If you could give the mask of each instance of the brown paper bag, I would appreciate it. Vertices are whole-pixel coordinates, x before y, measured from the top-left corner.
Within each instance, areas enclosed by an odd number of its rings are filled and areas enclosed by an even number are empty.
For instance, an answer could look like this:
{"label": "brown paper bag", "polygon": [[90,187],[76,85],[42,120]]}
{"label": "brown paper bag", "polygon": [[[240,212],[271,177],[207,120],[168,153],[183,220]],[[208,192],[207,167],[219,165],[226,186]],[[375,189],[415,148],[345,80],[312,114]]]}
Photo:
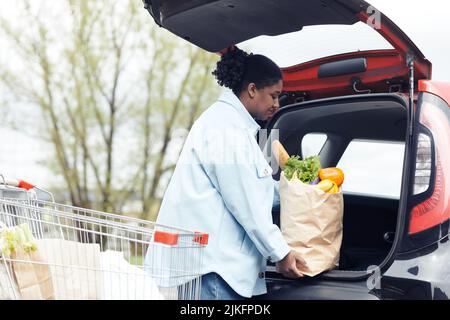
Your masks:
{"label": "brown paper bag", "polygon": [[40,239],[36,241],[42,256],[49,262],[50,270],[53,280],[55,291],[55,296],[57,300],[93,300],[101,298],[102,278],[100,268],[100,248],[99,244],[93,243],[82,243],[60,239]]}
{"label": "brown paper bag", "polygon": [[343,219],[343,197],[342,192],[333,194],[327,193],[312,185],[306,184],[295,177],[289,182],[282,171],[280,178],[280,216],[281,230],[285,239],[290,246],[302,256],[310,269],[305,270],[299,269],[304,274],[310,276],[314,276],[320,273],[334,268],[338,266],[340,249],[342,241]]}
{"label": "brown paper bag", "polygon": [[[18,289],[21,295],[22,299],[31,300],[50,300],[54,299],[54,292],[52,280],[49,267],[47,263],[42,258],[39,251],[33,251],[28,253],[24,251],[19,251],[11,253],[12,266]],[[15,260],[22,260],[20,261],[13,261]]]}

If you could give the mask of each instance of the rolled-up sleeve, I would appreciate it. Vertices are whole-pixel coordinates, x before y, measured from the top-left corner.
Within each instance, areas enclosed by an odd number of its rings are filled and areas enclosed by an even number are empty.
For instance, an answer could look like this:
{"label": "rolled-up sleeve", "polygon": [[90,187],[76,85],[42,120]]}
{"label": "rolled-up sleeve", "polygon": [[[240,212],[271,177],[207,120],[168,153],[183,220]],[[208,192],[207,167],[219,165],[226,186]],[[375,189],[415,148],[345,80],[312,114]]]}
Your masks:
{"label": "rolled-up sleeve", "polygon": [[[250,157],[242,156],[241,152],[253,150],[250,142],[240,148],[227,142],[205,141],[200,150],[196,150],[202,166],[214,186],[221,196],[228,210],[243,228],[258,250],[264,257],[274,262],[281,260],[289,253],[290,248],[284,239],[279,228],[273,223],[271,213],[274,202],[274,195],[277,189],[276,184],[266,167],[270,168],[267,162],[263,163],[257,161],[251,161]],[[224,152],[223,148],[226,148],[226,162],[220,155]],[[241,139],[248,139],[248,135],[242,134]],[[279,204],[279,195],[276,196]]]}

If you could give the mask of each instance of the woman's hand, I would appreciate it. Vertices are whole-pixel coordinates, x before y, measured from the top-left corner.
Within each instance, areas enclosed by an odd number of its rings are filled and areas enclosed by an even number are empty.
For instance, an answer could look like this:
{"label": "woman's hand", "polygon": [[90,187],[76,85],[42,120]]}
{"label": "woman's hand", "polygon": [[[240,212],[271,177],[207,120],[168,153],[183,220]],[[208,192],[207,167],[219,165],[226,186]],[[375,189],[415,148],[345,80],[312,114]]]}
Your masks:
{"label": "woman's hand", "polygon": [[299,270],[299,268],[307,269],[308,267],[305,260],[298,253],[294,251],[290,251],[287,256],[280,261],[276,263],[276,270],[284,276],[293,279],[303,277],[303,274]]}

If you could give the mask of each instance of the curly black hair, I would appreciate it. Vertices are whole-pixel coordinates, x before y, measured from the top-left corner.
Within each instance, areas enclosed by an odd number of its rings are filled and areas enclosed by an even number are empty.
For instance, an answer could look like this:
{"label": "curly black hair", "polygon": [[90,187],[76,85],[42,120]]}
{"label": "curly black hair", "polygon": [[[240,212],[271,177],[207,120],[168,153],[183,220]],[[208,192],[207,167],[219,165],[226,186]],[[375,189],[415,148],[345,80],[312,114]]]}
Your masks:
{"label": "curly black hair", "polygon": [[275,84],[282,79],[282,73],[279,67],[271,60],[264,56],[250,53],[250,54],[236,47],[223,54],[221,58],[217,63],[216,69],[211,73],[216,77],[218,84],[229,88],[238,96],[251,83],[255,83],[256,87],[259,89]]}

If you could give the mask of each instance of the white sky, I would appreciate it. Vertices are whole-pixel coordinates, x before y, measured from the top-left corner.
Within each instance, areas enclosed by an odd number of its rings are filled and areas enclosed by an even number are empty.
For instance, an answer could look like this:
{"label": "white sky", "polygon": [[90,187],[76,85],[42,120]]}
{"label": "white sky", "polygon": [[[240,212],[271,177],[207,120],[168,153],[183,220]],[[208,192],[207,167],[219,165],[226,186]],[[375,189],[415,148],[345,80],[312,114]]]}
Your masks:
{"label": "white sky", "polygon": [[450,82],[450,62],[448,58],[450,50],[450,27],[448,17],[450,10],[450,2],[447,0],[431,0],[427,1],[417,0],[371,0],[367,1],[373,5],[387,16],[403,30],[412,40],[424,54],[426,58],[432,62],[433,66],[433,80],[445,81]]}
{"label": "white sky", "polygon": [[[450,81],[450,62],[448,58],[450,50],[450,28],[447,16],[450,11],[450,2],[446,0],[430,0],[426,2],[418,0],[373,0],[369,2],[395,22],[416,44],[433,64],[433,80]],[[36,163],[40,160],[45,160],[49,153],[39,142],[18,132],[0,127],[0,173],[11,178],[22,178],[40,185],[45,186],[58,179],[52,178],[49,172]],[[318,47],[315,33],[311,33],[310,38],[303,39],[298,51],[303,54],[303,58],[311,53],[313,49]],[[0,3],[0,10],[3,14],[15,6],[15,2],[3,0]],[[338,44],[342,38],[336,38],[334,45]],[[0,57],[5,57],[6,53],[0,50]],[[374,42],[368,41],[365,45],[374,45]],[[327,40],[330,47],[334,46]],[[276,48],[268,49],[275,51]],[[153,21],[149,19],[149,24]],[[300,54],[299,59],[303,59]]]}
{"label": "white sky", "polygon": [[450,49],[450,26],[448,22],[448,16],[450,9],[450,2],[446,0],[431,0],[427,1],[415,0],[397,0],[393,1],[383,0],[371,0],[370,3],[383,12],[406,33],[433,64],[433,80],[441,80],[450,81],[450,62],[448,59],[448,53]]}
{"label": "white sky", "polygon": [[[360,50],[366,50],[392,48],[388,42],[368,26],[362,23],[351,26],[338,26],[334,25],[307,27],[300,31],[285,35],[274,37],[263,36],[243,43],[241,47],[251,52],[263,54],[268,56],[281,66],[284,67],[326,56]],[[450,50],[450,27],[448,23],[448,12],[450,12],[450,2],[446,0],[429,0],[425,6],[423,1],[415,0],[373,0],[368,2],[382,12],[402,29],[411,39],[433,65],[433,80],[450,81],[450,62],[447,57]]]}

